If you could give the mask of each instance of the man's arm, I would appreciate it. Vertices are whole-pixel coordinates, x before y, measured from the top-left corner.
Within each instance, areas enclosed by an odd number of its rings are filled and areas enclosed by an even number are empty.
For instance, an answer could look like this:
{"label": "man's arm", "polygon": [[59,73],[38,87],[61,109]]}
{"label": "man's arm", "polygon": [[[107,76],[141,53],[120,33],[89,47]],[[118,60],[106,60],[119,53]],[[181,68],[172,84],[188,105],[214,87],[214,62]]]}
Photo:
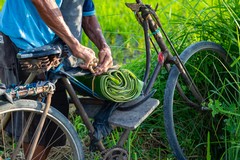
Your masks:
{"label": "man's arm", "polygon": [[108,69],[108,68],[112,67],[113,63],[113,60],[111,55],[111,51],[108,45],[107,44],[102,32],[101,28],[95,15],[91,15],[93,16],[84,16],[83,19],[82,23],[82,27],[84,30],[84,31],[91,41],[96,45],[99,50],[99,63],[96,71],[98,75],[99,74],[100,74],[107,71]]}
{"label": "man's arm", "polygon": [[50,28],[70,47],[74,56],[83,59],[86,63],[80,67],[87,69],[88,67],[89,69],[89,64],[92,62],[95,57],[95,55],[94,51],[80,44],[78,40],[74,37],[65,22],[61,13],[61,12],[56,3],[55,0],[32,0],[32,1],[39,13],[41,17],[48,26]]}

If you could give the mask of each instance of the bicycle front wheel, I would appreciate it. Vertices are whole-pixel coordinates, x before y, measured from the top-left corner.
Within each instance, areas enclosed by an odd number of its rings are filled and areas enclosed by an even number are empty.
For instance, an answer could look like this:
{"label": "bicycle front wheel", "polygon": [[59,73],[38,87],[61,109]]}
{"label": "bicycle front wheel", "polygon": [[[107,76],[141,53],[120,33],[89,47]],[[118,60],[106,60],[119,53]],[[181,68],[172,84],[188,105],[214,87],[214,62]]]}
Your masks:
{"label": "bicycle front wheel", "polygon": [[[0,148],[0,159],[10,159],[23,160],[27,159],[27,156],[30,149],[33,138],[36,133],[33,133],[36,129],[45,104],[36,101],[23,99],[25,100],[18,100],[11,104],[7,102],[0,101],[0,117],[1,125]],[[79,138],[72,125],[68,119],[58,111],[55,108],[51,107],[47,115],[44,126],[39,139],[37,143],[42,149],[34,152],[32,159],[64,160],[80,160],[84,159],[84,156],[81,143]],[[20,142],[20,138],[24,131],[26,131],[22,142]],[[26,123],[30,118],[32,114],[32,119],[29,124],[30,124],[28,128]],[[6,118],[7,115],[10,118]]]}
{"label": "bicycle front wheel", "polygon": [[[189,88],[181,74],[176,66],[172,66],[167,82],[164,98],[164,121],[169,143],[177,159],[205,159],[207,154],[207,146],[213,144],[208,149],[211,150],[212,155],[217,155],[223,148],[219,141],[219,137],[217,136],[221,131],[222,117],[213,119],[209,107],[209,103],[214,103],[230,101],[234,98],[234,94],[232,84],[230,84],[231,74],[228,69],[227,55],[225,50],[220,46],[211,42],[198,42],[185,49],[180,56],[180,58],[189,74],[202,96],[201,100],[197,99]],[[197,112],[196,109],[201,110],[203,108],[210,111]],[[177,86],[181,86],[181,93],[176,91]],[[184,98],[186,98],[190,101],[187,104]],[[195,109],[190,109],[189,104],[194,107]],[[210,135],[211,141],[208,140],[208,134]]]}

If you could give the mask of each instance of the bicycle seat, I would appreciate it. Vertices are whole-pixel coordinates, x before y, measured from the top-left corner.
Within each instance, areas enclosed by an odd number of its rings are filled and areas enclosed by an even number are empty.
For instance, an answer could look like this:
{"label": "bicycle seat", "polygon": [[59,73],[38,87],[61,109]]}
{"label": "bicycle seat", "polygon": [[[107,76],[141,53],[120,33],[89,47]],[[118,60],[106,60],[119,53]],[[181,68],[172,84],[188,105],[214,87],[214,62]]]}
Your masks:
{"label": "bicycle seat", "polygon": [[47,56],[60,54],[62,53],[62,49],[61,44],[49,44],[39,47],[34,48],[21,51],[17,54],[17,58],[20,59],[31,58],[35,58]]}
{"label": "bicycle seat", "polygon": [[63,46],[64,44],[62,40],[58,38],[57,38],[52,41],[52,42],[48,44],[43,46],[25,50],[20,51],[17,55],[17,57],[19,60],[19,62],[21,65],[22,70],[26,70],[28,72],[34,72],[36,71],[40,73],[40,72],[44,72],[49,70],[49,69],[53,67],[57,67],[60,63],[60,59],[63,52]]}

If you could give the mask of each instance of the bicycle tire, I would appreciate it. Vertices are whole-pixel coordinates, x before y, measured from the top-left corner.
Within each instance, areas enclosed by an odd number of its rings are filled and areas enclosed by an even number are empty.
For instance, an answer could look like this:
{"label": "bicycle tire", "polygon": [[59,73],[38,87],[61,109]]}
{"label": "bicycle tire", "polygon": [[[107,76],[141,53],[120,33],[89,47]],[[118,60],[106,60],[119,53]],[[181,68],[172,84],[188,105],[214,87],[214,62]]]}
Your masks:
{"label": "bicycle tire", "polygon": [[[176,104],[175,96],[177,99],[177,95],[175,92],[176,88],[176,84],[177,84],[181,75],[177,67],[173,66],[170,71],[166,86],[164,97],[164,120],[165,128],[168,140],[170,146],[173,151],[175,157],[180,160],[191,159],[191,155],[185,155],[186,153],[183,148],[180,144],[178,138],[176,134],[176,127],[175,123],[181,123],[181,120],[176,120],[179,116],[174,116],[175,108],[179,107],[180,103]],[[190,65],[186,64],[195,56],[200,54],[207,53],[203,59],[207,59],[208,56],[212,58],[216,58],[216,62],[220,62],[220,66],[223,65],[222,68],[226,71],[227,59],[227,54],[225,50],[219,45],[211,42],[202,41],[191,45],[184,50],[180,56],[180,58],[188,71]],[[193,79],[195,81],[201,81],[199,75],[202,74],[203,77],[205,72],[200,72],[200,67],[204,66],[203,60],[199,58],[201,62],[200,62],[199,66],[195,67],[196,71],[194,72],[199,72],[200,74],[194,73]],[[204,97],[207,103],[207,98],[214,98],[218,95],[212,93],[210,94],[206,92],[206,98]],[[208,134],[202,129],[206,128],[208,133],[210,127],[205,126],[198,130],[200,134]],[[201,142],[203,143],[199,143],[199,146],[194,146],[194,148],[192,144],[192,149],[195,149],[201,145],[206,149],[205,143],[206,142]],[[199,155],[205,153],[194,153],[195,160],[204,155]],[[195,125],[203,123],[207,123],[203,121],[196,121]],[[211,83],[210,86],[205,88],[212,92]],[[179,130],[184,130],[185,125],[187,129],[187,125],[182,124],[183,128],[179,128]],[[213,66],[205,69],[209,69],[216,68],[215,63]],[[189,126],[189,134],[194,133]],[[210,114],[205,116],[205,118],[213,117]],[[197,113],[195,114],[204,117],[202,113],[199,114]],[[224,71],[219,72],[219,74],[222,73],[228,74]],[[216,81],[216,84],[222,85],[220,83]],[[192,128],[194,131],[195,127],[193,124]],[[205,85],[204,86],[198,85],[204,89]],[[211,61],[207,61],[207,63],[211,63],[212,59]],[[213,82],[213,80],[211,81],[207,80],[205,81]],[[214,95],[214,97],[210,97],[210,95]],[[182,111],[187,112],[183,108]],[[191,121],[187,122],[190,126],[190,122]],[[189,93],[188,95],[190,98],[191,96]],[[193,112],[197,112],[194,109]],[[200,156],[197,158],[197,154]],[[207,153],[206,150],[203,152]],[[194,70],[190,70],[193,72]],[[188,90],[185,92],[189,92]],[[194,118],[190,118],[194,120]],[[186,139],[189,137],[185,137]],[[187,115],[190,116],[191,114]],[[203,114],[209,114],[208,113]],[[180,115],[180,113],[177,114]],[[205,103],[200,103],[203,104]]]}
{"label": "bicycle tire", "polygon": [[[58,139],[60,137],[56,137],[54,143],[51,136],[50,140],[52,142],[48,142],[49,147],[51,144],[51,151],[48,155],[47,159],[69,159],[80,160],[84,159],[84,156],[81,142],[78,135],[75,131],[73,126],[69,120],[57,110],[55,108],[51,107],[49,110],[45,124],[45,128],[52,127],[52,123],[56,124],[58,130],[61,129],[64,134],[58,135],[61,137],[65,135],[66,137],[66,145],[56,146],[52,146]],[[23,112],[25,116],[26,113],[42,114],[42,109],[45,104],[37,101],[29,100],[23,99],[25,100],[16,100],[13,104],[4,101],[0,101],[0,115],[4,116],[7,113],[11,113],[11,117],[15,113],[21,111],[21,115]],[[10,135],[7,131],[1,127],[1,147],[0,145],[1,153],[1,159],[7,159],[11,158],[13,151],[16,147],[17,143],[15,138],[13,136],[12,131]],[[22,160],[27,159],[22,148],[22,144],[16,159]],[[52,136],[56,136],[57,132],[52,130]],[[43,130],[41,136],[42,138],[45,133]],[[14,133],[18,131],[19,130],[15,130]],[[11,145],[12,142],[12,147]]]}

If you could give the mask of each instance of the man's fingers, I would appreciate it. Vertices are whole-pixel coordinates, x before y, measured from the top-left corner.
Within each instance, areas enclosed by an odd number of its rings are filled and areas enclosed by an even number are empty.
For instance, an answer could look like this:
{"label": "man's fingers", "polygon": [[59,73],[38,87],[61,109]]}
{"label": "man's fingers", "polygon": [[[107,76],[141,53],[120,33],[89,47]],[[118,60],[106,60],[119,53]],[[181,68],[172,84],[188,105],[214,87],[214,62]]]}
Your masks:
{"label": "man's fingers", "polygon": [[105,57],[106,56],[100,56],[101,54],[100,52],[98,58],[99,56],[99,63],[103,63],[103,61]]}
{"label": "man's fingers", "polygon": [[83,63],[85,64],[80,64],[80,67],[84,69],[87,69],[91,71],[91,73],[95,73],[96,71],[95,70],[98,64],[98,59],[96,58],[91,59],[93,60]]}
{"label": "man's fingers", "polygon": [[95,75],[99,75],[108,71],[109,68],[112,67],[112,62],[111,61],[107,63],[105,63],[103,64],[98,66],[94,69],[95,71]]}

